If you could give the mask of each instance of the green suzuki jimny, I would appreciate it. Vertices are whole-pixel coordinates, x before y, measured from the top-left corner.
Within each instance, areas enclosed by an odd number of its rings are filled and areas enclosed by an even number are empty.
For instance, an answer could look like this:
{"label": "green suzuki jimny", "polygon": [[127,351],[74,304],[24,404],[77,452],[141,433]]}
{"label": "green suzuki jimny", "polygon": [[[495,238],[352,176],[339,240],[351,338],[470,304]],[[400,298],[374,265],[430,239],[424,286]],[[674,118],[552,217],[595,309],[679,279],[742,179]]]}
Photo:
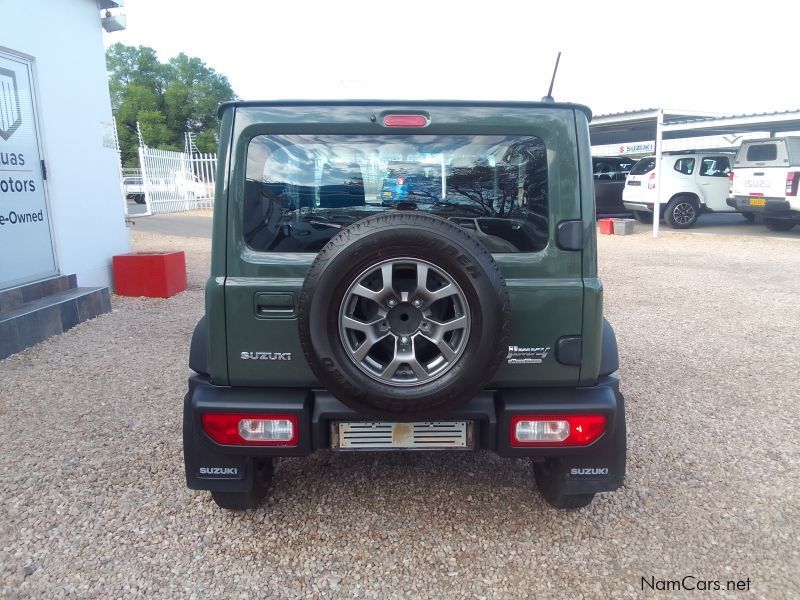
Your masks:
{"label": "green suzuki jimny", "polygon": [[602,287],[598,277],[592,170],[586,106],[551,102],[288,101],[227,103],[220,108],[221,137],[213,227],[211,274],[206,287],[206,314],[194,332],[190,353],[191,375],[184,410],[184,453],[188,487],[210,491],[218,506],[230,509],[254,508],[267,496],[275,457],[301,457],[321,449],[358,452],[379,451],[490,450],[506,458],[530,458],[538,490],[554,508],[587,506],[596,492],[615,490],[623,483],[626,451],[624,403],[616,376],[618,357],[614,332],[602,315]]}

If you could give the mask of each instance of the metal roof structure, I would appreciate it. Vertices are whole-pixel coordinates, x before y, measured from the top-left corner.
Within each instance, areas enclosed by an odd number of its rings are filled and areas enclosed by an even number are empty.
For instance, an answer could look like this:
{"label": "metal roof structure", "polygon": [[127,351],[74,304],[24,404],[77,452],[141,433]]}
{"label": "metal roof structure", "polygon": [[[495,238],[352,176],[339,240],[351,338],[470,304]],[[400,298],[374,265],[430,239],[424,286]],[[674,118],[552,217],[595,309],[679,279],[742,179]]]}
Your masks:
{"label": "metal roof structure", "polygon": [[651,108],[647,109],[594,116],[589,126],[592,145],[599,145],[629,143],[655,139],[659,114],[663,112],[664,123],[685,122],[690,120],[711,118],[721,116],[712,113],[684,110]]}
{"label": "metal roof structure", "polygon": [[693,137],[715,135],[738,134],[756,132],[767,132],[771,134],[793,131],[800,131],[800,110],[788,110],[775,112],[717,116],[710,118],[701,118],[678,120],[669,123],[665,121],[663,127],[664,139],[670,139],[680,137]]}
{"label": "metal roof structure", "polygon": [[791,131],[800,131],[800,109],[761,113],[727,115],[684,110],[650,108],[641,110],[607,114],[594,117],[589,126],[592,145],[619,144],[655,140],[657,131],[659,114],[663,112],[662,139],[673,139],[758,132],[777,133]]}

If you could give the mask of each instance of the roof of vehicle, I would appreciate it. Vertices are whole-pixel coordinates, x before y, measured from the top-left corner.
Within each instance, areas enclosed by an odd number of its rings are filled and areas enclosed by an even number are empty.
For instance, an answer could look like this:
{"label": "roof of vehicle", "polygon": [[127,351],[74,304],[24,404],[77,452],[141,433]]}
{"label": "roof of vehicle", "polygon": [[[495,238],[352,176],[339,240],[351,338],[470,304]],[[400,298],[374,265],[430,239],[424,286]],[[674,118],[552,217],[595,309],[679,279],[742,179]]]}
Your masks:
{"label": "roof of vehicle", "polygon": [[735,154],[738,148],[722,148],[724,149],[706,150],[702,149],[690,150],[673,150],[665,151],[661,154],[672,156],[691,156],[701,154],[708,155],[731,154]]}
{"label": "roof of vehicle", "polygon": [[590,122],[592,118],[592,113],[589,107],[581,104],[564,102],[497,101],[449,100],[376,100],[361,99],[357,100],[280,100],[246,101],[240,100],[222,103],[217,110],[220,118],[225,109],[232,107],[279,107],[302,106],[415,106],[423,107],[432,106],[438,107],[447,106],[464,106],[518,108],[565,108],[581,110]]}
{"label": "roof of vehicle", "polygon": [[[733,155],[737,152],[737,148],[710,150],[682,150],[666,151],[662,152],[662,156],[676,157],[685,156],[693,157],[699,155],[717,156],[720,155]],[[651,154],[641,158],[636,162],[643,160],[652,159],[656,156]]]}
{"label": "roof of vehicle", "polygon": [[787,140],[788,139],[800,139],[800,136],[782,136],[780,137],[763,138],[742,140],[741,145],[747,144],[760,143],[767,143]]}

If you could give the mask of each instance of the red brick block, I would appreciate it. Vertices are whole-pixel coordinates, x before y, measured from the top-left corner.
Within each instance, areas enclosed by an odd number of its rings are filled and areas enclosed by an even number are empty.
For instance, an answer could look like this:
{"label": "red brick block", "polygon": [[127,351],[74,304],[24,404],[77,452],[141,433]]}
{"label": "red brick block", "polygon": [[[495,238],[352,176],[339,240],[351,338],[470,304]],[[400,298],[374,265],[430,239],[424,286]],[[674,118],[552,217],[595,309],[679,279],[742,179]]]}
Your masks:
{"label": "red brick block", "polygon": [[124,296],[168,298],[186,289],[187,283],[184,252],[154,252],[130,253],[113,256],[113,265],[116,294]]}

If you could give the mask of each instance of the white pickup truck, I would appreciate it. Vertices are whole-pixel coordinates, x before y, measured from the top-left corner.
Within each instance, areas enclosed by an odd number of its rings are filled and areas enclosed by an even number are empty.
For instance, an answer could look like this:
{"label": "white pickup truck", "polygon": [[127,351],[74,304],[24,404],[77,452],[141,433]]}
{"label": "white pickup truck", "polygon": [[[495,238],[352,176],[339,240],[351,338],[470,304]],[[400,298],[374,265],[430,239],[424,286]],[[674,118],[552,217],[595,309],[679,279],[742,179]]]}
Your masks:
{"label": "white pickup truck", "polygon": [[766,227],[773,231],[789,231],[800,221],[800,196],[798,196],[798,187],[800,183],[800,137],[786,137],[743,141],[741,146],[734,159],[733,170],[729,178],[729,196],[726,203],[740,212],[761,214]]}
{"label": "white pickup truck", "polygon": [[132,200],[139,204],[145,204],[145,191],[142,177],[136,176],[123,177],[123,186],[125,198],[128,200]]}

